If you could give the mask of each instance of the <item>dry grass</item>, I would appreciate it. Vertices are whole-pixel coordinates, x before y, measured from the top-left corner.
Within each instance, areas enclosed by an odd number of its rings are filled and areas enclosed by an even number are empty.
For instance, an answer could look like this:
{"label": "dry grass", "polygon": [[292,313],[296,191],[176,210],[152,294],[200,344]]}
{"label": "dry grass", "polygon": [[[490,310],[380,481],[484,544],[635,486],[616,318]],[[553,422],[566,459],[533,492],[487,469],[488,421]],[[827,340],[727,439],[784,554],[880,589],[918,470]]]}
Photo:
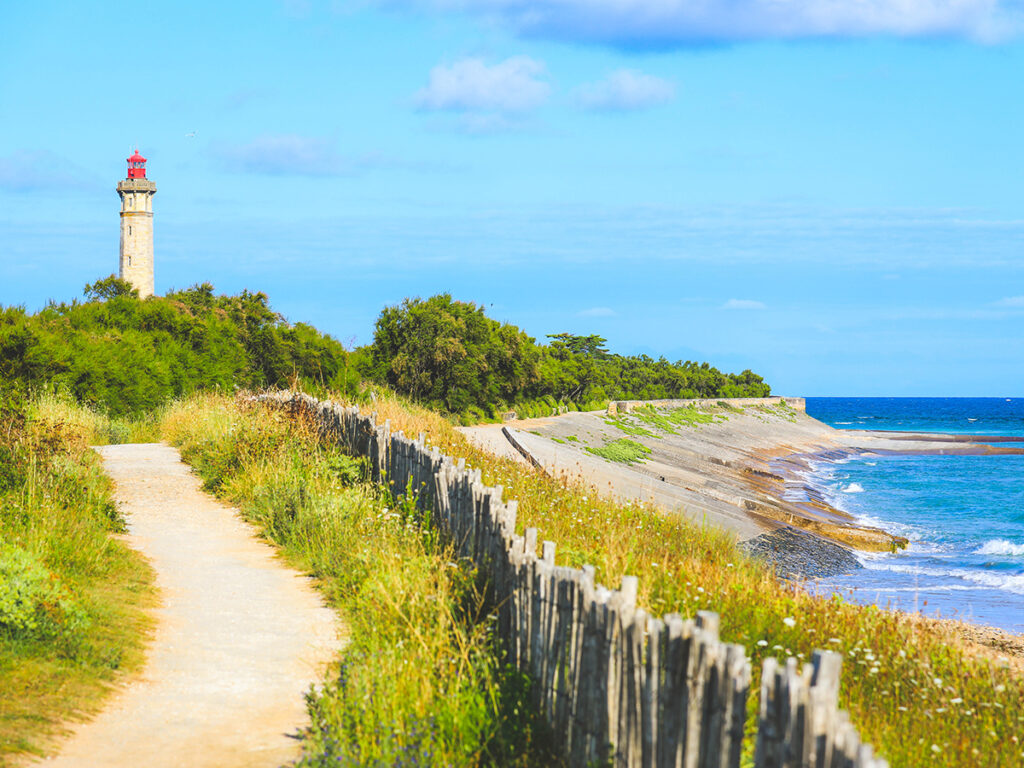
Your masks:
{"label": "dry grass", "polygon": [[755,668],[755,687],[761,661],[766,655],[808,657],[816,647],[841,652],[846,658],[840,697],[866,741],[872,742],[894,767],[1024,765],[1024,682],[1004,657],[981,653],[947,622],[924,622],[905,614],[845,603],[842,599],[822,600],[778,581],[767,568],[743,555],[728,534],[696,527],[647,505],[618,503],[598,497],[592,488],[552,479],[511,460],[495,458],[472,446],[441,416],[393,398],[378,398],[373,409],[409,435],[427,432],[430,442],[482,469],[485,483],[505,486],[505,498],[519,500],[519,526],[538,526],[541,537],[558,543],[558,563],[570,565],[594,564],[602,582],[615,586],[626,573],[640,578],[640,603],[655,615],[674,611],[688,616],[704,608],[721,614],[723,639],[747,646]]}
{"label": "dry grass", "polygon": [[543,750],[533,717],[522,703],[527,692],[521,677],[508,674],[496,661],[491,625],[473,572],[460,564],[410,506],[396,502],[360,479],[361,464],[319,441],[315,431],[277,411],[238,404],[221,396],[195,396],[171,409],[163,420],[164,432],[203,477],[207,488],[230,500],[281,549],[292,564],[316,574],[331,604],[341,611],[349,628],[349,643],[341,656],[339,674],[308,698],[313,725],[306,736],[301,766],[352,765],[523,765]]}
{"label": "dry grass", "polygon": [[5,574],[10,581],[0,584],[0,600],[26,572],[17,568],[43,569],[51,585],[46,594],[59,596],[57,604],[38,604],[36,614],[47,619],[34,627],[17,622],[10,612],[0,623],[0,765],[21,761],[20,755],[51,752],[69,722],[95,713],[121,673],[140,667],[149,620],[144,609],[153,603],[152,574],[144,560],[112,535],[123,525],[111,501],[111,484],[102,472],[99,458],[88,446],[105,427],[104,418],[61,398],[45,395],[30,405],[28,422],[9,456],[14,472],[10,486],[0,488],[0,553],[12,569]]}

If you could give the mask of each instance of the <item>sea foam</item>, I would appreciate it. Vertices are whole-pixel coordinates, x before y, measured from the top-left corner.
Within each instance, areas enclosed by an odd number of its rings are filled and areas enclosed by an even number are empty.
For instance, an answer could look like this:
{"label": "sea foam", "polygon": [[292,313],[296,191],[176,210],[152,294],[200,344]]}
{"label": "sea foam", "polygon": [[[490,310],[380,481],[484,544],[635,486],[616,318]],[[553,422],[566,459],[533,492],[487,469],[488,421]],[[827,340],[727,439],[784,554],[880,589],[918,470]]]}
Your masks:
{"label": "sea foam", "polygon": [[855,493],[860,493],[864,492],[864,488],[858,483],[853,482],[842,488],[842,492],[850,494]]}
{"label": "sea foam", "polygon": [[1024,544],[1016,544],[1005,539],[993,539],[986,542],[980,547],[974,551],[974,554],[986,555],[1019,556],[1024,555]]}

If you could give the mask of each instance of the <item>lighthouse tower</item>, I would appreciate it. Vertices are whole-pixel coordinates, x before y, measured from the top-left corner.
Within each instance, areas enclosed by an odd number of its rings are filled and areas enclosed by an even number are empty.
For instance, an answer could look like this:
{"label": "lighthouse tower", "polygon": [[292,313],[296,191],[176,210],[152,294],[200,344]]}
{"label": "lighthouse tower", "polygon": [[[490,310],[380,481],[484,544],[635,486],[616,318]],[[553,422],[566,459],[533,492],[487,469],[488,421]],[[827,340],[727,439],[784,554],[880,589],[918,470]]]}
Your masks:
{"label": "lighthouse tower", "polygon": [[146,178],[145,159],[136,149],[133,155],[127,159],[127,178],[116,185],[121,201],[121,226],[119,276],[138,290],[140,298],[145,298],[154,294],[153,218],[152,199],[156,192],[156,183]]}

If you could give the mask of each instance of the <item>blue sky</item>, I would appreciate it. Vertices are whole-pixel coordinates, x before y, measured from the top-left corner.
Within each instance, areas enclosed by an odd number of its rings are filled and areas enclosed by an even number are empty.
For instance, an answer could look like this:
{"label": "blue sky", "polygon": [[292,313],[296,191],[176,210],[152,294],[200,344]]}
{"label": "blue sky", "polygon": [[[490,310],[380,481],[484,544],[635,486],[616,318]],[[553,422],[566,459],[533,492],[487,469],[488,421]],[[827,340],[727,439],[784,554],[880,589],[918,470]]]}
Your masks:
{"label": "blue sky", "polygon": [[359,2],[40,2],[0,4],[0,304],[30,307],[81,295],[82,285],[117,269],[119,203],[114,188],[137,144],[159,189],[155,202],[157,292],[210,280],[219,291],[264,290],[286,318],[314,323],[348,344],[368,343],[379,309],[409,296],[449,292],[538,337],[562,331],[603,334],[614,351],[708,361],[732,371],[752,367],[783,394],[1024,396],[1024,47],[1021,0],[863,0],[730,0],[363,0]]}

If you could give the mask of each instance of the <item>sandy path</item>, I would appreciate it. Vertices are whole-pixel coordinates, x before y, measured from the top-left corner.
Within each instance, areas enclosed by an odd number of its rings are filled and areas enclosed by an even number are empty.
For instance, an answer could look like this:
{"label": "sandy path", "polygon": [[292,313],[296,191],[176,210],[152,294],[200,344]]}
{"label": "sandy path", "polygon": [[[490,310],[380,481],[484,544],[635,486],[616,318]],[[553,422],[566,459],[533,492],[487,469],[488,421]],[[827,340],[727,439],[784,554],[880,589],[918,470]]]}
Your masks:
{"label": "sandy path", "polygon": [[162,605],[155,611],[157,625],[143,671],[115,694],[99,717],[77,728],[58,756],[45,763],[63,767],[134,766],[216,766],[220,768],[280,765],[298,756],[298,741],[287,736],[307,721],[302,693],[319,680],[340,644],[337,617],[323,604],[306,577],[286,567],[235,512],[200,491],[198,480],[180,460],[177,450],[157,443],[100,447],[106,469],[117,485],[116,496],[128,519],[128,544],[144,554],[155,568]]}

